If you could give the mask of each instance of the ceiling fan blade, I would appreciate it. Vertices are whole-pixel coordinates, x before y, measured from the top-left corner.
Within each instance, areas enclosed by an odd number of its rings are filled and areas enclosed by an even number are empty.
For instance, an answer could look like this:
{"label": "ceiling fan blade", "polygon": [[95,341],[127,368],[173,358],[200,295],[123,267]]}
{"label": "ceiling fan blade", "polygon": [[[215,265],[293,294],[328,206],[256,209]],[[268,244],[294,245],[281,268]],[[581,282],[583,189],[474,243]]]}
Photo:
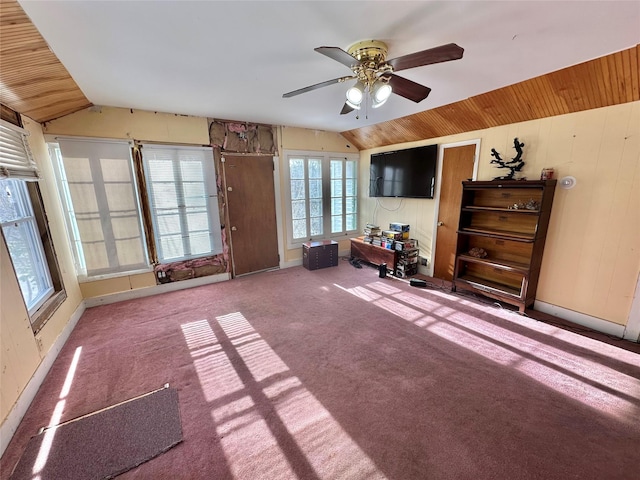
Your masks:
{"label": "ceiling fan blade", "polygon": [[337,61],[350,68],[361,63],[361,62],[351,55],[345,51],[338,47],[332,47],[322,46],[314,49],[315,51],[324,55],[332,59]]}
{"label": "ceiling fan blade", "polygon": [[348,114],[349,113],[354,110],[352,107],[351,107],[346,103],[345,103],[340,113],[340,115]]}
{"label": "ceiling fan blade", "polygon": [[296,90],[283,94],[283,98],[288,98],[317,89],[337,83],[339,83],[355,78],[354,76],[348,76],[346,77],[341,77],[323,82],[309,86]]}
{"label": "ceiling fan blade", "polygon": [[384,75],[389,77],[389,84],[391,85],[393,93],[404,97],[417,103],[425,99],[429,94],[431,90],[430,88],[407,79],[393,74]]}
{"label": "ceiling fan blade", "polygon": [[453,42],[448,44],[399,57],[390,60],[386,62],[393,67],[394,71],[398,71],[411,68],[460,59],[463,55],[464,49]]}

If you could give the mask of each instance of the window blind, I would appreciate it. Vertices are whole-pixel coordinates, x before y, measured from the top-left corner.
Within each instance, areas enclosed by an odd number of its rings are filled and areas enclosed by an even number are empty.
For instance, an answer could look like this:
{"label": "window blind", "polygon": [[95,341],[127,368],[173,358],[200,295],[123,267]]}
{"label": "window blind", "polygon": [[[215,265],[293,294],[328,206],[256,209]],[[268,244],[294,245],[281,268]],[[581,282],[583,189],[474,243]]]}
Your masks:
{"label": "window blind", "polygon": [[190,147],[143,144],[142,149],[143,162],[158,256],[161,262],[177,261],[222,253],[222,244],[213,153],[211,147]]}
{"label": "window blind", "polygon": [[32,180],[37,180],[40,176],[27,140],[28,131],[0,119],[0,179],[5,178]]}
{"label": "window blind", "polygon": [[80,238],[80,275],[94,276],[138,270],[148,267],[144,238],[137,192],[130,151],[130,144],[126,142],[101,140],[58,138],[62,159],[61,181],[70,198],[68,213],[72,223],[76,226],[75,232]]}

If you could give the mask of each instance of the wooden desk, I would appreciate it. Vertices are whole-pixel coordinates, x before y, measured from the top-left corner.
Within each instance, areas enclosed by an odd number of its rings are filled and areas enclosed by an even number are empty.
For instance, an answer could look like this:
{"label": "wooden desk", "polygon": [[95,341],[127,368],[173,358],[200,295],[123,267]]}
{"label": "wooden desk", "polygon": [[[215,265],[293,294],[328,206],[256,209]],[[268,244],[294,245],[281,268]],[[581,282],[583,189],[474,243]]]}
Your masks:
{"label": "wooden desk", "polygon": [[351,256],[359,259],[374,265],[379,265],[383,263],[387,263],[387,268],[392,271],[395,270],[397,259],[397,251],[363,242],[363,237],[350,238],[351,246]]}

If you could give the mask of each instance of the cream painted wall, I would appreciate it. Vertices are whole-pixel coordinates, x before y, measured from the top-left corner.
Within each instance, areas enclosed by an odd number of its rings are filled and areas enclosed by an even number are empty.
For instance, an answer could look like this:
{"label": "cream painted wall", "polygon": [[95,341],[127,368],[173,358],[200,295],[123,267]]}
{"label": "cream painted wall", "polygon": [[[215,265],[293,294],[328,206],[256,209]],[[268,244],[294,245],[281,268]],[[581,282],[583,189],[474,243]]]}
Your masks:
{"label": "cream painted wall", "polygon": [[18,284],[4,239],[0,240],[0,314],[1,372],[0,417],[3,422],[39,365],[49,352],[58,337],[82,302],[82,295],[75,275],[72,257],[68,244],[63,222],[58,220],[62,218],[61,208],[57,196],[54,177],[41,127],[38,123],[23,116],[25,129],[30,132],[29,143],[41,173],[40,187],[52,237],[67,296],[65,300],[39,332],[34,336]]}
{"label": "cream painted wall", "polygon": [[537,180],[543,167],[555,168],[556,179],[570,174],[578,179],[576,187],[568,191],[557,187],[537,294],[538,300],[621,325],[627,324],[640,267],[640,134],[640,101],[615,106],[466,133],[361,152],[360,173],[360,223],[372,222],[384,227],[391,222],[411,223],[411,235],[419,240],[422,255],[431,258],[430,246],[433,234],[435,200],[370,199],[368,195],[370,153],[420,145],[451,143],[466,140],[481,139],[481,147],[478,180],[488,180],[505,172],[490,164],[490,149],[495,148],[505,159],[514,157],[513,140],[515,136],[525,143],[523,159],[527,162],[522,175]]}
{"label": "cream painted wall", "polygon": [[346,153],[358,153],[358,150],[339,133],[316,130],[312,130],[294,127],[279,127],[279,137],[280,151],[287,150],[299,150],[322,151]]}
{"label": "cream painted wall", "polygon": [[95,137],[147,141],[204,145],[210,145],[207,118],[111,107],[100,107],[98,108],[88,108],[67,116],[45,123],[43,129],[46,134]]}
{"label": "cream painted wall", "polygon": [[117,277],[81,283],[80,286],[83,298],[97,297],[130,290],[134,290],[140,288],[152,287],[156,286],[155,275],[151,272],[139,274]]}
{"label": "cream painted wall", "polygon": [[17,399],[41,361],[39,349],[29,322],[28,314],[23,302],[18,282],[14,274],[9,254],[3,238],[0,234],[0,340],[1,354],[0,362],[1,366],[0,379],[0,418],[4,421]]}

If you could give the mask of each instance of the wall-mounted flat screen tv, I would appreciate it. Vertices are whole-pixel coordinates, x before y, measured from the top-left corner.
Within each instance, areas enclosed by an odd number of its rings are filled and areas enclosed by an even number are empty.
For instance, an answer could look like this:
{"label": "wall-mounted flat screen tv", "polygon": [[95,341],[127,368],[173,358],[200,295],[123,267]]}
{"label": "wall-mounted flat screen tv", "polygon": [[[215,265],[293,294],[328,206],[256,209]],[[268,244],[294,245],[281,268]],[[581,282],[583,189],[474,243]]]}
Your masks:
{"label": "wall-mounted flat screen tv", "polygon": [[401,197],[424,198],[434,198],[438,145],[430,145],[421,147],[371,154],[370,183],[369,197]]}

